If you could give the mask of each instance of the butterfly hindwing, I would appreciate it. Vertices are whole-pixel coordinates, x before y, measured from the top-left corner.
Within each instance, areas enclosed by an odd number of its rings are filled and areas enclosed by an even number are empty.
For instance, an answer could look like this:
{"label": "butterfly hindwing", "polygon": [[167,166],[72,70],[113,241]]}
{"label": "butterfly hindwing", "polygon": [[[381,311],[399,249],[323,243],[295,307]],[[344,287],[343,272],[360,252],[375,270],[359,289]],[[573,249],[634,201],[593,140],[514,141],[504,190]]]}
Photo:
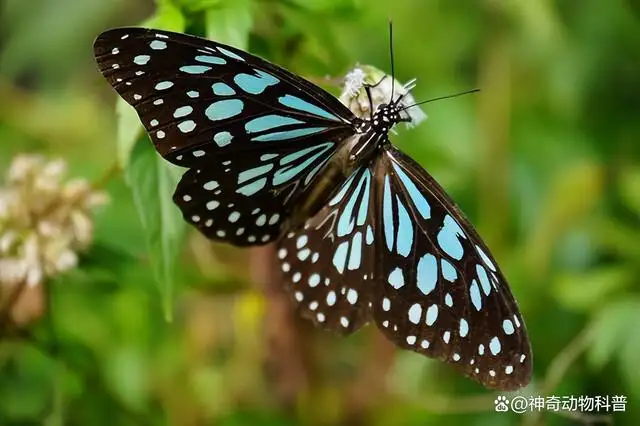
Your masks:
{"label": "butterfly hindwing", "polygon": [[207,160],[206,166],[195,166],[183,175],[173,199],[182,211],[186,220],[195,226],[208,238],[241,246],[263,244],[274,241],[281,233],[281,229],[298,197],[309,187],[315,177],[327,161],[337,142],[324,141],[303,149],[292,147],[283,147],[256,152],[252,151],[241,155],[215,155],[209,152],[202,154]]}
{"label": "butterfly hindwing", "polygon": [[377,233],[376,258],[377,274],[375,303],[373,307],[374,318],[380,329],[399,346],[451,363],[465,374],[488,387],[504,389],[517,389],[529,381],[531,373],[531,354],[526,331],[516,303],[504,277],[489,251],[471,225],[438,184],[416,162],[393,147],[388,147],[377,161],[376,169],[377,179],[376,192],[380,210]]}
{"label": "butterfly hindwing", "polygon": [[302,315],[312,320],[317,326],[346,334],[356,331],[370,319],[371,288],[374,277],[374,266],[373,262],[375,210],[373,202],[373,191],[374,177],[371,168],[363,166],[355,170],[347,180],[338,188],[319,212],[307,220],[303,227],[290,232],[280,241],[278,253],[285,280],[285,285]]}

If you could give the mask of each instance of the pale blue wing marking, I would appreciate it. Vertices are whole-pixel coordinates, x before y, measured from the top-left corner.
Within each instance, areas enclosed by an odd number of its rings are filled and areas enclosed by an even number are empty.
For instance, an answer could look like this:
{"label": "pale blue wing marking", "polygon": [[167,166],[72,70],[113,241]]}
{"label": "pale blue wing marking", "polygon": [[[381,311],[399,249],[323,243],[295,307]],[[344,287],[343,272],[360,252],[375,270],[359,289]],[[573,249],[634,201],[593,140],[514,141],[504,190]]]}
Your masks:
{"label": "pale blue wing marking", "polygon": [[241,61],[245,62],[245,59],[238,55],[222,47],[218,46],[217,49],[219,52],[228,57]]}
{"label": "pale blue wing marking", "polygon": [[398,196],[396,196],[396,200],[398,208],[398,230],[396,243],[397,245],[397,253],[405,257],[409,256],[413,242],[413,238],[414,232],[411,218],[408,213],[404,205]]}
{"label": "pale blue wing marking", "polygon": [[417,287],[423,294],[427,295],[434,290],[438,281],[438,263],[436,257],[428,253],[423,256],[419,259],[417,267]]}
{"label": "pale blue wing marking", "polygon": [[212,85],[212,90],[215,95],[222,96],[229,96],[234,95],[236,94],[235,90],[228,85],[222,82],[217,82]]}
{"label": "pale blue wing marking", "polygon": [[390,180],[388,174],[385,177],[384,189],[383,202],[383,225],[385,237],[386,244],[389,251],[393,250],[394,242],[394,234],[393,211],[392,199],[390,185]]}
{"label": "pale blue wing marking", "polygon": [[241,100],[235,99],[229,99],[215,102],[205,109],[205,114],[210,120],[214,121],[227,119],[238,115],[242,112],[244,104]]}
{"label": "pale blue wing marking", "polygon": [[212,69],[212,67],[201,65],[186,65],[188,66],[183,66],[178,69],[184,73],[196,75],[199,74],[203,74]]}
{"label": "pale blue wing marking", "polygon": [[260,94],[268,87],[278,84],[280,80],[272,75],[260,70],[255,70],[258,76],[242,73],[235,76],[234,81],[241,89],[247,93],[255,95]]}
{"label": "pale blue wing marking", "polygon": [[461,260],[463,256],[464,252],[462,245],[459,240],[460,237],[466,238],[465,234],[453,217],[446,215],[443,221],[443,225],[437,236],[437,240],[439,245],[444,252],[454,259]]}
{"label": "pale blue wing marking", "polygon": [[362,249],[363,249],[362,244],[362,232],[357,232],[354,236],[351,243],[351,247],[349,259],[347,267],[350,270],[355,270],[359,268],[361,263]]}
{"label": "pale blue wing marking", "polygon": [[264,188],[267,182],[267,178],[261,178],[247,185],[240,187],[235,191],[238,193],[247,196],[251,196],[255,194]]}
{"label": "pale blue wing marking", "polygon": [[347,192],[354,181],[356,173],[352,173],[350,177],[347,180],[342,186],[338,193],[328,202],[329,206],[333,206],[340,202],[344,197]]}
{"label": "pale blue wing marking", "polygon": [[245,124],[245,130],[249,133],[255,133],[265,131],[274,128],[288,125],[299,124],[304,124],[304,122],[291,117],[274,114],[269,114],[253,119],[249,121]]}
{"label": "pale blue wing marking", "polygon": [[342,237],[351,233],[355,227],[356,219],[353,217],[355,204],[362,193],[363,197],[359,208],[357,220],[362,225],[366,219],[366,215],[369,201],[370,172],[367,169],[360,178],[358,182],[357,187],[352,194],[343,211],[338,221],[336,234],[338,237]]}
{"label": "pale blue wing marking", "polygon": [[272,164],[265,164],[267,165],[260,166],[240,172],[238,176],[238,184],[242,184],[249,180],[254,179],[259,176],[263,175],[270,171],[275,166]]}
{"label": "pale blue wing marking", "polygon": [[447,260],[443,258],[441,260],[441,266],[442,274],[444,278],[452,283],[456,281],[458,276],[456,270],[451,263]]}
{"label": "pale blue wing marking", "polygon": [[404,275],[402,270],[398,267],[397,267],[389,274],[388,281],[388,282],[393,288],[398,289],[404,286],[405,284]]}
{"label": "pale blue wing marking", "polygon": [[309,128],[304,128],[286,131],[276,132],[262,135],[254,137],[250,140],[255,141],[276,141],[292,139],[317,133],[327,129],[326,127],[307,127]]}
{"label": "pale blue wing marking", "polygon": [[199,55],[195,57],[196,61],[209,64],[223,65],[227,63],[225,59],[218,57],[207,55]]}
{"label": "pale blue wing marking", "polygon": [[430,212],[430,205],[422,194],[418,189],[415,184],[398,165],[394,162],[392,162],[394,168],[410,197],[416,208],[420,214],[424,219],[429,219],[431,215]]}
{"label": "pale blue wing marking", "polygon": [[315,154],[311,155],[300,164],[288,166],[281,168],[274,173],[273,184],[277,186],[289,181],[303,172],[306,168],[320,157],[325,154],[334,146],[334,142],[328,142],[305,149],[302,153],[298,152],[284,157],[280,160],[280,165],[286,165],[306,155],[314,150],[319,150]]}
{"label": "pale blue wing marking", "polygon": [[332,261],[338,272],[343,273],[344,271],[347,257],[347,253],[349,249],[349,245],[348,241],[345,241],[340,244],[336,250]]}
{"label": "pale blue wing marking", "polygon": [[336,121],[341,121],[338,117],[323,109],[300,98],[292,95],[287,94],[287,95],[278,98],[278,100],[281,104],[291,108]]}

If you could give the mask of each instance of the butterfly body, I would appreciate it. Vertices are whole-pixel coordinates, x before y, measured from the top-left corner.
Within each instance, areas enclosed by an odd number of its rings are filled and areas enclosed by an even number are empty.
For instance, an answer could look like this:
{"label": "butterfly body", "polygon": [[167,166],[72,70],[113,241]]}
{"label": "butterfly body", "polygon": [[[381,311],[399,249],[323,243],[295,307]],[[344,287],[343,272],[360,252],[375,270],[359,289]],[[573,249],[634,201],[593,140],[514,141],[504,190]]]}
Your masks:
{"label": "butterfly body", "polygon": [[297,310],[322,328],[349,335],[371,321],[396,345],[446,362],[473,379],[491,388],[516,389],[527,384],[531,375],[531,351],[525,327],[507,282],[485,244],[449,196],[420,165],[393,146],[387,135],[396,123],[408,120],[396,97],[377,108],[369,118],[360,119],[329,93],[282,68],[234,47],[181,34],[138,28],[120,28],[101,33],[94,45],[96,60],[107,81],[137,112],[158,152],[167,160],[187,169],[173,197],[187,221],[209,238],[243,247],[277,242],[277,254],[286,287]]}
{"label": "butterfly body", "polygon": [[301,224],[303,220],[315,214],[327,201],[332,193],[360,166],[367,166],[386,146],[390,146],[391,142],[388,138],[388,133],[397,123],[408,120],[400,115],[400,110],[397,99],[394,103],[383,104],[371,115],[370,119],[363,119],[354,118],[353,123],[354,134],[344,140],[324,169],[322,174],[317,177],[306,198],[299,203],[300,208],[294,210],[290,223],[285,229],[294,228]]}

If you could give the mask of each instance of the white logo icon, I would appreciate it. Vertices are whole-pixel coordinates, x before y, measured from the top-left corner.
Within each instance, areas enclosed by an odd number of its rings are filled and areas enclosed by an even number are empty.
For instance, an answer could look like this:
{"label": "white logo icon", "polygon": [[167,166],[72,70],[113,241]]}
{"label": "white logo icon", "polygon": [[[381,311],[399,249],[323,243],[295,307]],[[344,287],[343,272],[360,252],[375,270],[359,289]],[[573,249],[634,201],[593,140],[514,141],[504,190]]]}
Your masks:
{"label": "white logo icon", "polygon": [[494,402],[495,404],[495,411],[500,412],[505,412],[509,410],[509,402],[505,396],[501,395],[498,395]]}

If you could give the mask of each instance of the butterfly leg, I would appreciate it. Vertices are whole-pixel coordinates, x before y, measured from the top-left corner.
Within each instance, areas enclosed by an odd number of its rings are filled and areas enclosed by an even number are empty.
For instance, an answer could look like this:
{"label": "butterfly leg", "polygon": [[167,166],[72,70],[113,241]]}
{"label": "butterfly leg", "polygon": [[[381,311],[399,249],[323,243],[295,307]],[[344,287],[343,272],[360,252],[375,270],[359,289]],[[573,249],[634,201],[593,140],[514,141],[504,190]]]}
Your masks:
{"label": "butterfly leg", "polygon": [[378,82],[372,85],[366,84],[365,83],[365,87],[375,88],[381,84],[388,76],[386,75],[384,75]]}
{"label": "butterfly leg", "polygon": [[373,86],[365,85],[364,87],[369,103],[369,116],[370,120],[373,120],[373,111],[374,107],[371,92],[371,87]]}
{"label": "butterfly leg", "polygon": [[372,85],[370,84],[366,84],[366,83],[363,85],[369,102],[369,107],[370,117],[371,121],[373,119],[374,107],[373,99],[372,98],[371,89],[378,87],[388,76],[384,75],[378,82]]}

